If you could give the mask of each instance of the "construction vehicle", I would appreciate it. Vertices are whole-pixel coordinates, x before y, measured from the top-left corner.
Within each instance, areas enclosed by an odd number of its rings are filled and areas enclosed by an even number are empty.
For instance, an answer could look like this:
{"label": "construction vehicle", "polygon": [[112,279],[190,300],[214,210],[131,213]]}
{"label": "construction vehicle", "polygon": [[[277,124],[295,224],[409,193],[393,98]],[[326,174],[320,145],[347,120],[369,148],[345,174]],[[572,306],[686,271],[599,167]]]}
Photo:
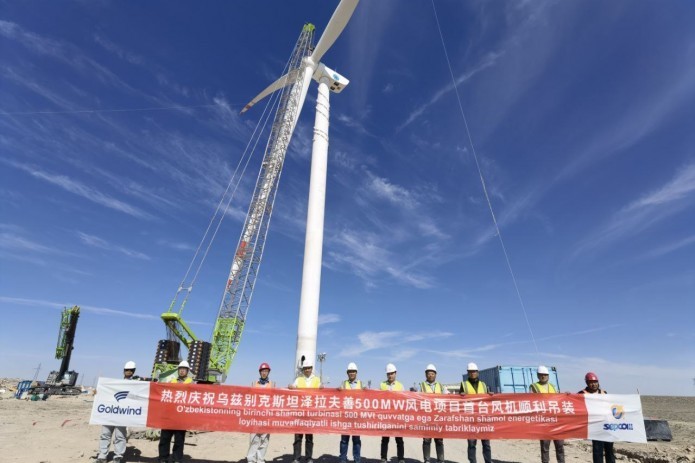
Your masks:
{"label": "construction vehicle", "polygon": [[291,83],[284,81],[277,93],[277,107],[262,163],[243,228],[238,243],[217,315],[210,342],[201,340],[184,321],[182,314],[193,286],[185,284],[186,275],[167,311],[161,315],[167,329],[167,338],[158,342],[152,374],[153,379],[162,380],[176,373],[178,363],[181,359],[181,343],[188,349],[187,361],[191,364],[190,372],[198,383],[223,383],[239,346],[260,265],[278,186],[288,146],[301,109],[301,103],[306,93],[302,94],[302,81],[296,77],[302,75],[307,64],[305,58],[309,56],[313,47],[314,26],[306,23],[294,48],[286,70],[285,79],[293,79]]}
{"label": "construction vehicle", "polygon": [[76,371],[69,370],[72,351],[74,347],[74,343],[77,323],[80,311],[80,307],[75,306],[63,309],[61,319],[55,357],[62,360],[59,371],[50,371],[46,382],[33,382],[28,391],[29,395],[37,394],[42,395],[44,399],[51,395],[76,395],[81,393],[81,388],[75,386],[79,375]]}

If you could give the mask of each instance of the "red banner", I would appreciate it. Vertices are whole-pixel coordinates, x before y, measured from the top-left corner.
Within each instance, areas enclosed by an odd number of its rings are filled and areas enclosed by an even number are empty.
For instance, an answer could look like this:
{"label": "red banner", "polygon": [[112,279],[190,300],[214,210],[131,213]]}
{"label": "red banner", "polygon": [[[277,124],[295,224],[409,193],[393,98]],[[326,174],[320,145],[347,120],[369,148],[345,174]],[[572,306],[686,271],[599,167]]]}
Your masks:
{"label": "red banner", "polygon": [[147,421],[149,427],[167,429],[187,429],[260,433],[304,433],[388,436],[492,439],[545,439],[587,438],[588,414],[583,395],[572,394],[546,394],[438,395],[413,392],[359,391],[341,391],[333,389],[313,389],[291,390],[212,385],[151,383],[150,388]]}

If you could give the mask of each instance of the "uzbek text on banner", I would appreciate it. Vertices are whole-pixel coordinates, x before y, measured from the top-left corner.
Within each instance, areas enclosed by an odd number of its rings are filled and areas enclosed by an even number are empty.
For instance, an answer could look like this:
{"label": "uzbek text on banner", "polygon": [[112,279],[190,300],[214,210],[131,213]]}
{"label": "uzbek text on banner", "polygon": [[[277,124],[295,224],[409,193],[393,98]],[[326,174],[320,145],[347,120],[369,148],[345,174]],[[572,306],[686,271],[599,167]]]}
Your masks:
{"label": "uzbek text on banner", "polygon": [[305,390],[265,389],[220,385],[137,383],[131,381],[100,379],[90,424],[118,424],[128,426],[146,426],[155,428],[266,433],[354,434],[380,436],[429,437],[472,439],[553,439],[588,438],[609,441],[646,442],[639,395],[602,395],[599,399],[589,395],[567,394],[503,394],[466,396],[450,395],[434,396],[411,392],[388,392],[365,390]]}

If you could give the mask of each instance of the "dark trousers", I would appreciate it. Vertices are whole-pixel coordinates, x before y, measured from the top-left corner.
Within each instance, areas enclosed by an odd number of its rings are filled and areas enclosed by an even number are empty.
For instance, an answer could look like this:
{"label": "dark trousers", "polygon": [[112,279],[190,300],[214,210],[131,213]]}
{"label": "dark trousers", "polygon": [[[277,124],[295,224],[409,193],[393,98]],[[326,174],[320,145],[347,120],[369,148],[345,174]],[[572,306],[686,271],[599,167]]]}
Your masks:
{"label": "dark trousers", "polygon": [[172,438],[174,438],[173,453],[172,451],[174,462],[182,462],[184,457],[184,446],[186,431],[184,430],[168,430],[162,429],[158,449],[160,461],[168,461],[170,454],[170,446]]}
{"label": "dark trousers", "polygon": [[[550,440],[540,440],[541,454],[541,463],[550,463]],[[559,463],[565,463],[564,452],[564,440],[553,440],[555,448],[557,461]]]}
{"label": "dark trousers", "polygon": [[[468,450],[467,454],[469,463],[476,463],[476,440],[468,439]],[[482,444],[483,451],[483,455],[485,463],[492,463],[490,440],[481,440]]]}
{"label": "dark trousers", "polygon": [[[404,441],[402,437],[395,437],[396,444],[397,450],[397,457],[399,461],[404,460]],[[387,460],[388,446],[390,438],[386,436],[381,438],[381,460]]]}
{"label": "dark trousers", "polygon": [[302,439],[303,435],[305,439],[305,455],[307,460],[311,460],[313,453],[313,434],[295,434],[293,446],[293,452],[294,460],[300,460],[301,456]]}
{"label": "dark trousers", "polygon": [[361,457],[361,440],[360,436],[341,435],[340,446],[340,462],[347,462],[347,456],[348,448],[350,437],[352,437],[353,449],[353,455],[354,463],[360,463]]}
{"label": "dark trousers", "polygon": [[[438,462],[442,462],[445,460],[444,456],[444,452],[443,439],[439,438],[434,438],[435,444],[435,448]],[[426,462],[430,460],[431,446],[432,438],[424,438],[422,446],[423,452],[423,460]]]}
{"label": "dark trousers", "polygon": [[603,463],[604,452],[605,454],[605,463],[615,463],[615,457],[613,443],[611,442],[596,441],[592,441],[592,451],[593,463]]}

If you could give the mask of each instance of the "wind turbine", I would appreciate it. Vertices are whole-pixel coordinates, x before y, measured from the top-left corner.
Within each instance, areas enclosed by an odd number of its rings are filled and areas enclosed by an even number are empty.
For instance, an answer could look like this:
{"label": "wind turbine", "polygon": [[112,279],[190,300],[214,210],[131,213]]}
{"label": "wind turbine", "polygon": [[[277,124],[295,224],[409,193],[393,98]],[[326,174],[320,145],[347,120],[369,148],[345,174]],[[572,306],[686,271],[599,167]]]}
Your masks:
{"label": "wind turbine", "polygon": [[341,0],[311,55],[304,59],[304,66],[279,78],[248,103],[240,113],[245,112],[262,99],[285,86],[293,84],[301,79],[302,84],[299,105],[300,111],[296,112],[291,128],[293,131],[304,103],[309,84],[312,79],[318,82],[318,91],[312,150],[312,156],[303,270],[295,364],[296,369],[300,369],[307,360],[312,366],[316,357],[316,351],[321,273],[327,167],[329,115],[330,111],[329,97],[330,92],[339,93],[348,85],[349,80],[321,63],[321,59],[340,35],[349,21],[357,5],[359,0]]}

